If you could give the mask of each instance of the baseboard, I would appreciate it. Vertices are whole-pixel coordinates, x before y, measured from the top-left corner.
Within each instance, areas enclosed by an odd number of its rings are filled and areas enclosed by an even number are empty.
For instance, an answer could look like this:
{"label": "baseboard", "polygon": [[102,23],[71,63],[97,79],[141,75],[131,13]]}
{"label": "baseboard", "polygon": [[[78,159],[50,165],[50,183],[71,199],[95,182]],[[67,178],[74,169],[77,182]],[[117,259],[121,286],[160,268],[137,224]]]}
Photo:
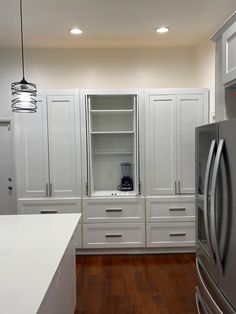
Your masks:
{"label": "baseboard", "polygon": [[195,253],[195,247],[180,247],[178,248],[144,248],[136,249],[138,248],[116,249],[76,249],[76,255],[117,255],[124,254],[128,255],[137,254],[160,254],[181,253]]}

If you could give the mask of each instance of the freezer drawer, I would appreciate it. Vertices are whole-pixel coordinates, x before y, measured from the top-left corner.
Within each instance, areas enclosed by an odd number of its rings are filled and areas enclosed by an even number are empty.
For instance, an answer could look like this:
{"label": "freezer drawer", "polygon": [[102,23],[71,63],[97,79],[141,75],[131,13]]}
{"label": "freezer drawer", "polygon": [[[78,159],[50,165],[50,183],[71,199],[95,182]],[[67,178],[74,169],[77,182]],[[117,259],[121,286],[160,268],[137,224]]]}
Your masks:
{"label": "freezer drawer", "polygon": [[128,224],[124,223],[121,224],[112,223],[108,224],[83,224],[83,248],[122,248],[126,247],[130,248],[135,247],[144,247],[145,243],[145,227],[143,223],[132,223]]}
{"label": "freezer drawer", "polygon": [[174,222],[176,223],[170,222],[172,223],[147,223],[147,247],[193,247],[195,244],[195,233],[194,222]]}
{"label": "freezer drawer", "polygon": [[[201,309],[202,307],[203,311],[199,313],[209,314],[207,313],[214,314],[231,314],[235,313],[234,309],[231,306],[227,301],[221,292],[217,287],[205,269],[198,260],[196,260],[197,276],[197,295],[200,296],[196,301],[197,301],[197,306],[198,308],[200,302],[200,307]],[[201,306],[202,302],[203,306]]]}

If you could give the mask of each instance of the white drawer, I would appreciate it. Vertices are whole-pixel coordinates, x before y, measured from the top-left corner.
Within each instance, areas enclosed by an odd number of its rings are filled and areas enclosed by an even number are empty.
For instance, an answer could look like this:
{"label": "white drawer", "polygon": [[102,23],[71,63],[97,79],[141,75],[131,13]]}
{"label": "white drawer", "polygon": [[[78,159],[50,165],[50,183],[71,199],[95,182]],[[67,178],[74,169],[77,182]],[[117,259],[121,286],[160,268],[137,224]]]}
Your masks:
{"label": "white drawer", "polygon": [[55,200],[51,201],[45,200],[40,201],[28,200],[18,200],[18,213],[23,214],[38,214],[69,213],[77,213],[81,212],[81,201],[79,200]]}
{"label": "white drawer", "polygon": [[120,199],[115,200],[107,199],[99,200],[101,199],[95,199],[89,200],[87,199],[83,201],[83,222],[86,223],[114,222],[144,222],[145,218],[145,200],[137,198],[137,199],[120,200]]}
{"label": "white drawer", "polygon": [[195,221],[195,201],[194,197],[181,197],[179,198],[168,198],[146,199],[146,215],[147,222],[152,222],[157,221],[155,222],[180,221]]}
{"label": "white drawer", "polygon": [[113,223],[111,224],[89,224],[83,225],[83,248],[115,248],[130,247],[128,248],[137,247],[145,247],[145,225],[142,223],[125,224],[127,223],[117,224]]}
{"label": "white drawer", "polygon": [[195,226],[194,222],[177,222],[173,223],[147,223],[147,247],[182,247],[184,246],[191,247],[195,245]]}

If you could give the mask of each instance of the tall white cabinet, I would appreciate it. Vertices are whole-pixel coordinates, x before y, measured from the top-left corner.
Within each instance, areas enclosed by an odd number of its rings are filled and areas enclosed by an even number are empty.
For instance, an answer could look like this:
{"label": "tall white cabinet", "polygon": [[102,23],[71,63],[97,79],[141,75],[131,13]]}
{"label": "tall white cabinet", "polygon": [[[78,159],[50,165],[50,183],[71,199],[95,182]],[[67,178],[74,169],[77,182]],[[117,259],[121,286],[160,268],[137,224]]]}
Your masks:
{"label": "tall white cabinet", "polygon": [[[88,90],[81,92],[81,102],[84,119],[84,125],[81,127],[84,129],[83,142],[84,151],[83,160],[83,186],[84,190],[83,205],[83,248],[111,248],[134,247],[144,247],[145,243],[145,226],[144,222],[145,216],[144,198],[141,194],[141,190],[143,165],[143,159],[140,153],[140,144],[143,140],[143,130],[140,126],[144,121],[139,119],[143,109],[142,98],[140,91],[134,90]],[[129,191],[122,190],[121,183],[122,174],[121,169],[121,164],[125,162],[131,163],[131,176],[133,183],[133,188]]]}
{"label": "tall white cabinet", "polygon": [[78,91],[72,90],[43,90],[38,93],[37,113],[31,114],[15,114],[15,126],[17,178],[18,212],[24,214],[69,213],[81,211],[81,158],[80,131],[79,96]]}
{"label": "tall white cabinet", "polygon": [[195,128],[198,126],[208,122],[208,97],[207,90],[201,89],[157,89],[147,91],[146,96],[146,163],[146,209],[147,231],[147,246],[151,247],[176,246],[188,246],[190,247],[194,245],[194,206],[195,180]]}

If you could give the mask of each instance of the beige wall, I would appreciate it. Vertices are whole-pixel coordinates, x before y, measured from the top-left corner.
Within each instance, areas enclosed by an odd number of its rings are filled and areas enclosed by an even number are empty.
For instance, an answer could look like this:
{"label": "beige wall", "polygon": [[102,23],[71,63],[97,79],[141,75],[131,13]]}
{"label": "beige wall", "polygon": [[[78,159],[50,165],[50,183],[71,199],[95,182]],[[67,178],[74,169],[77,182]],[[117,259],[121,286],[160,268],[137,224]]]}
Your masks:
{"label": "beige wall", "polygon": [[212,123],[214,121],[215,111],[215,44],[209,41],[210,42],[205,42],[200,45],[196,48],[196,58],[198,69],[198,77],[199,83],[198,81],[199,86],[203,86],[209,88],[210,92],[209,94],[210,100],[210,119]]}
{"label": "beige wall", "polygon": [[[26,79],[37,84],[37,88],[159,88],[170,87],[206,87],[213,88],[212,77],[212,49],[207,44],[197,48],[193,47],[175,48],[101,49],[31,49],[27,50],[25,55],[26,63]],[[0,92],[1,96],[0,109],[0,114],[5,116],[10,115],[10,86],[11,82],[21,79],[20,51],[15,49],[0,49]]]}

